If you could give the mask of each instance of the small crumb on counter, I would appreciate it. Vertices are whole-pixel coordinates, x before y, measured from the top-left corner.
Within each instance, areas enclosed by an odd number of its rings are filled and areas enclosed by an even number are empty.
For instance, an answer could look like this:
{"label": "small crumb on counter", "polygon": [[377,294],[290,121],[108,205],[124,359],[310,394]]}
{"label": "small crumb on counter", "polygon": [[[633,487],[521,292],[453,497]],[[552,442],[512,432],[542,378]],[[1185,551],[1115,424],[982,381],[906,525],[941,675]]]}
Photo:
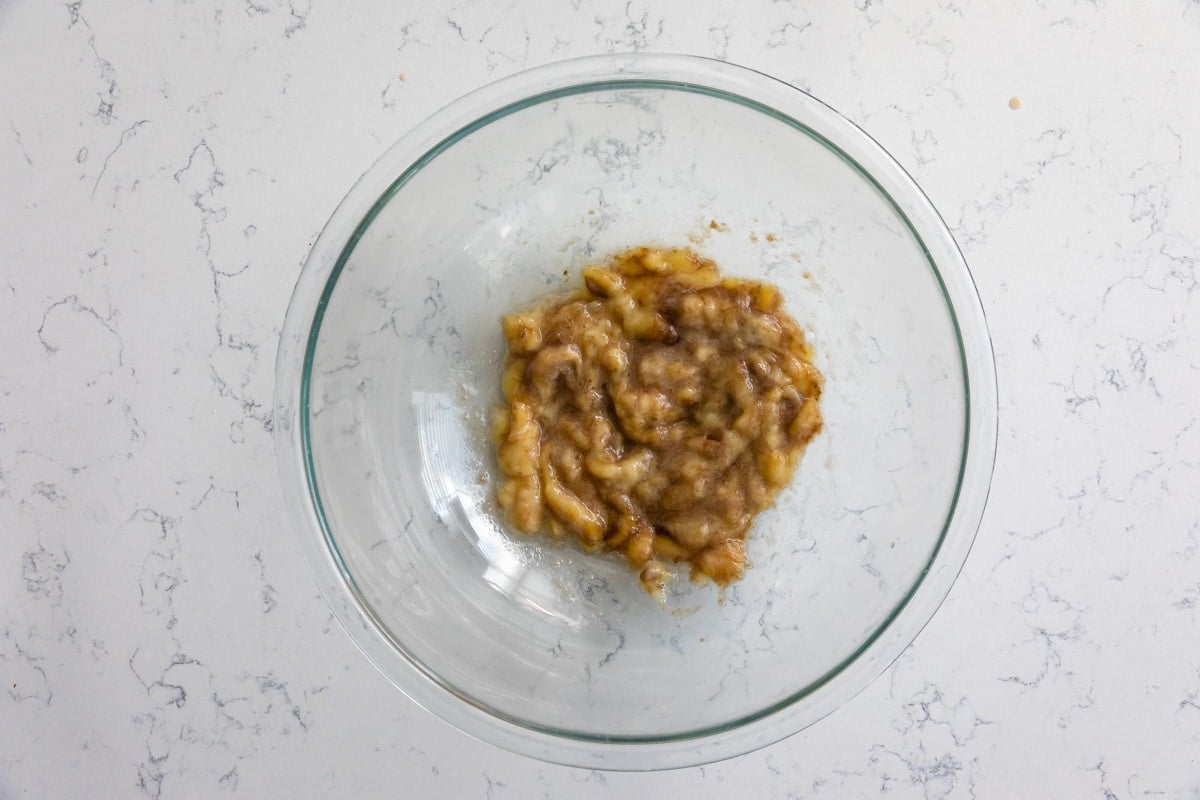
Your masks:
{"label": "small crumb on counter", "polygon": [[1020,97],[1014,96],[1009,100],[1008,105],[1011,110],[1017,110],[1021,108],[1022,103]]}

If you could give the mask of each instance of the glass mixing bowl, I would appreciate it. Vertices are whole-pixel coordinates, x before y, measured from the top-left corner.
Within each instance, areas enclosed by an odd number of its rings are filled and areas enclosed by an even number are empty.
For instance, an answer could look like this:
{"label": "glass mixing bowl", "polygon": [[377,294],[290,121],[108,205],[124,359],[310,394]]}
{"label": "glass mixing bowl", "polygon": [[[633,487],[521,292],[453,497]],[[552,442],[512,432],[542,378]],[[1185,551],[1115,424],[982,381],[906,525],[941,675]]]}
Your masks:
{"label": "glass mixing bowl", "polygon": [[[695,764],[749,751],[809,726],[860,690],[908,645],[944,599],[966,556],[983,512],[995,452],[996,385],[986,321],[966,265],[944,223],[916,184],[876,142],[820,101],[768,76],[724,63],[685,56],[614,56],[566,61],[506,78],[450,104],[388,150],[348,193],[312,249],[288,310],[277,363],[277,448],[286,497],[317,582],[339,621],[371,661],[409,697],[460,729],[514,751],[565,764],[612,769],[649,769]],[[578,285],[582,266],[640,244],[688,245],[713,258],[727,274],[766,280],[781,288],[787,309],[809,333],[827,383],[822,401],[826,429],[810,444],[792,483],[750,529],[746,576],[723,593],[679,576],[662,606],[645,593],[623,559],[515,534],[496,511],[494,459],[486,421],[496,401],[504,346],[498,317],[547,293]]]}

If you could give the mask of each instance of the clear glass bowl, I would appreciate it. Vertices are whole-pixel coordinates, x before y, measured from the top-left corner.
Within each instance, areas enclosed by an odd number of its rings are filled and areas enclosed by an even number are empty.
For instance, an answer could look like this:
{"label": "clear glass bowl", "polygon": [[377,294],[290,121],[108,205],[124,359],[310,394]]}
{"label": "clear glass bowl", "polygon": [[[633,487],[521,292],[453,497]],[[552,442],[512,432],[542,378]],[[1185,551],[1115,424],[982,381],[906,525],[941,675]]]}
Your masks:
{"label": "clear glass bowl", "polygon": [[[277,363],[277,450],[286,496],[317,582],[341,624],[373,663],[412,699],[470,734],[521,753],[565,764],[612,769],[672,768],[739,754],[785,737],[816,721],[860,690],[908,645],[944,599],[968,552],[984,507],[995,452],[996,398],[994,366],[984,316],[964,260],[933,206],[902,168],[866,134],[813,97],[756,71],[685,56],[614,56],[567,61],[505,78],[449,105],[388,150],[348,193],[312,249],[289,306]],[[827,427],[811,444],[789,489],[755,521],[747,545],[753,568],[721,597],[715,588],[676,580],[664,608],[647,595],[621,559],[513,534],[496,511],[488,424],[504,352],[498,317],[548,292],[577,284],[580,267],[631,245],[689,245],[710,256],[729,274],[767,280],[783,289],[787,308],[809,332],[827,383],[822,405]]]}

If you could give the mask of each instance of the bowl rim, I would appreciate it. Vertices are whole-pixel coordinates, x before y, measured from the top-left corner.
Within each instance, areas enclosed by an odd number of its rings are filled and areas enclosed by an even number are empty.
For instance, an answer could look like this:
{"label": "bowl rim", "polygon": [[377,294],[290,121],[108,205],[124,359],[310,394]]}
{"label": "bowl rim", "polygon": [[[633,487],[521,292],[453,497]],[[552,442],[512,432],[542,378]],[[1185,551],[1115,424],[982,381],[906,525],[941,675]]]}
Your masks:
{"label": "bowl rim", "polygon": [[[741,754],[789,736],[819,720],[863,689],[910,645],[942,603],[964,563],[982,519],[995,459],[998,407],[994,358],[985,316],[971,273],[945,222],[913,179],[878,142],[822,101],[769,75],[714,59],[677,54],[621,54],[577,58],[519,72],[459,98],[426,119],[389,148],[349,190],[314,243],[289,303],[276,360],[275,413],[276,454],[286,501],[313,577],[338,621],[359,649],[405,695],[459,729],[512,751],[563,764],[606,769],[652,769],[693,765]],[[379,211],[417,172],[464,137],[509,114],[569,95],[619,88],[649,88],[693,92],[736,103],[769,116],[816,140],[845,162],[883,197],[923,250],[944,297],[957,336],[965,397],[963,450],[956,489],[940,537],[913,586],[862,644],[820,678],[768,707],[707,728],[657,736],[597,735],[542,727],[499,713],[447,682],[407,652],[369,605],[343,559],[323,509],[308,430],[311,369],[325,309],[348,257]]]}

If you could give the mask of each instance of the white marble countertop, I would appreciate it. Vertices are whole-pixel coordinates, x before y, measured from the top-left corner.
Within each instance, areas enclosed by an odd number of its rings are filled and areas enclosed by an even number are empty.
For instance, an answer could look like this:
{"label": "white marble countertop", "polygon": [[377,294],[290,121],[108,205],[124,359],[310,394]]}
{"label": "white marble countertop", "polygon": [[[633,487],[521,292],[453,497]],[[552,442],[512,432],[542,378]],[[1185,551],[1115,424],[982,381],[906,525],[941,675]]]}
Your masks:
{"label": "white marble countertop", "polygon": [[[1200,770],[1200,2],[1187,0],[1128,3],[1043,0],[1021,6],[990,0],[937,3],[661,2],[484,3],[257,0],[92,2],[0,4],[0,568],[0,797],[486,797],[724,797],[739,789],[754,797],[1198,797]],[[445,102],[492,78],[571,55],[636,49],[696,52],[757,67],[815,93],[871,132],[911,171],[946,217],[973,269],[994,336],[1000,383],[1000,448],[989,510],[963,574],[940,613],[892,668],[829,719],[769,749],[716,765],[661,774],[608,774],[544,765],[469,739],[410,703],[359,655],[319,599],[284,516],[272,452],[271,392],[275,342],[292,285],[312,239],[344,192],[385,146]]]}

